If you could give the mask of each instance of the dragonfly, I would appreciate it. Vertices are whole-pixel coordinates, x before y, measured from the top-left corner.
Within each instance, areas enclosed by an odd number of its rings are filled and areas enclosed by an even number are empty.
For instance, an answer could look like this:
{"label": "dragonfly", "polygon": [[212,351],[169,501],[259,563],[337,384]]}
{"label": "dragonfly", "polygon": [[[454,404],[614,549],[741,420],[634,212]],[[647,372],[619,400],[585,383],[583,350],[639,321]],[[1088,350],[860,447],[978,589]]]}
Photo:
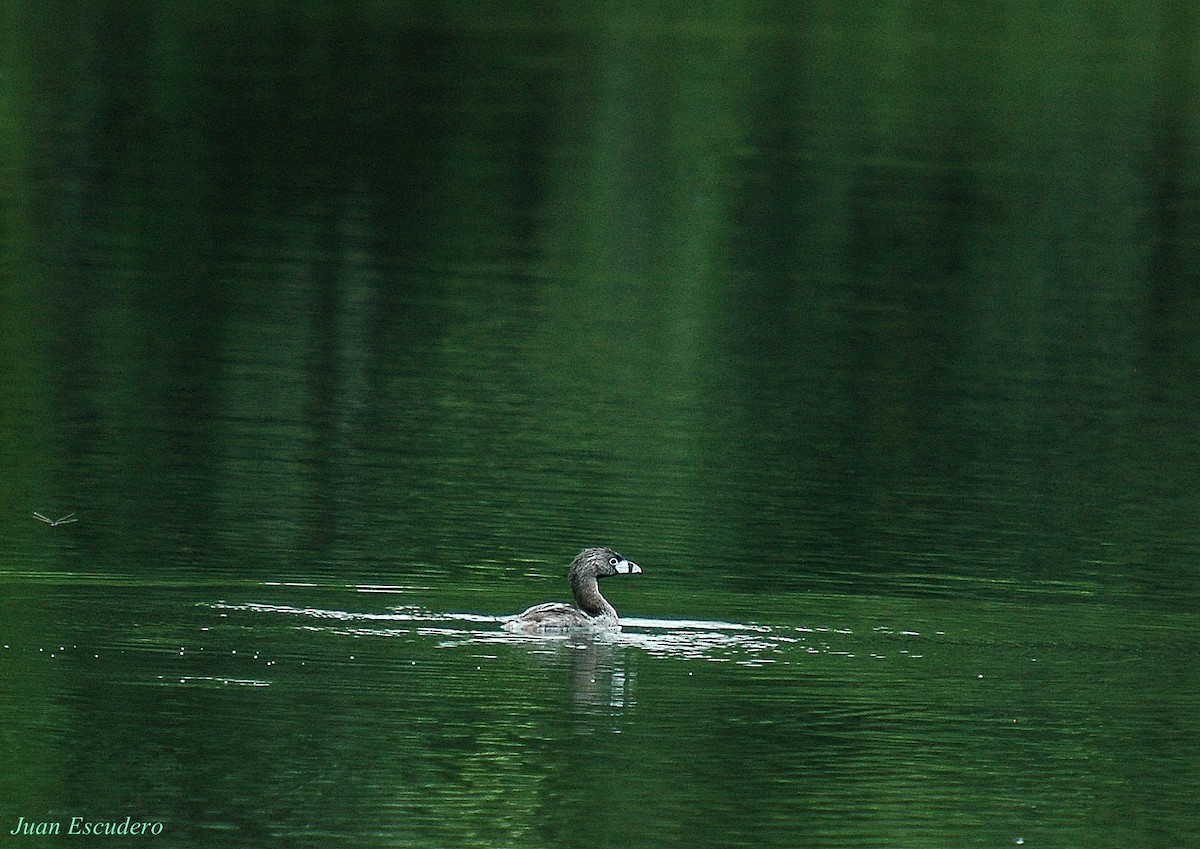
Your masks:
{"label": "dragonfly", "polygon": [[67,515],[57,519],[52,519],[38,512],[33,512],[32,516],[37,519],[53,527],[78,521],[73,512]]}

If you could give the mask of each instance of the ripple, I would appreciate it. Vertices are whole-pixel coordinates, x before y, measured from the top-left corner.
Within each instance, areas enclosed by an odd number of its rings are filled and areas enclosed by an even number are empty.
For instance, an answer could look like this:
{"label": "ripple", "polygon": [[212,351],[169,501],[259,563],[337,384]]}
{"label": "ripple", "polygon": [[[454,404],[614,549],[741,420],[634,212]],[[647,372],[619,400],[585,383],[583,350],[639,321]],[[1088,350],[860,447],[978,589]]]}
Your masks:
{"label": "ripple", "polygon": [[180,676],[158,675],[155,682],[162,686],[187,686],[207,688],[222,688],[231,686],[244,687],[270,687],[272,682],[256,679],[243,679],[219,676],[184,675]]}
{"label": "ripple", "polygon": [[253,603],[231,604],[222,602],[204,604],[213,610],[292,615],[311,618],[344,621],[415,622],[435,622],[454,621],[475,623],[494,624],[501,622],[502,618],[468,613],[433,613],[417,607],[402,607],[386,613],[357,612],[331,609],[274,604]]}
{"label": "ripple", "polygon": [[360,612],[314,607],[301,607],[282,604],[214,602],[206,605],[213,610],[258,615],[285,616],[297,618],[296,627],[306,630],[320,630],[348,636],[389,638],[410,637],[437,639],[436,647],[446,649],[468,646],[523,646],[527,648],[583,642],[638,649],[653,657],[754,666],[800,662],[815,654],[855,657],[855,652],[840,643],[853,636],[851,630],[705,620],[632,618],[623,619],[621,631],[600,633],[515,634],[496,628],[506,618],[468,613],[431,611],[417,606],[402,606],[386,612]]}

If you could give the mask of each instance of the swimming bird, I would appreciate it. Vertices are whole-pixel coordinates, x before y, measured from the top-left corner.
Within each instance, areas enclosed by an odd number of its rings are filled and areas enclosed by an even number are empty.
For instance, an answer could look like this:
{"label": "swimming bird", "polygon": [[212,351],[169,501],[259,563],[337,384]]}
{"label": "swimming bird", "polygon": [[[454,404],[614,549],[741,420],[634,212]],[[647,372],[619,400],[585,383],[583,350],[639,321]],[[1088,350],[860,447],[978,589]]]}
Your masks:
{"label": "swimming bird", "polygon": [[641,567],[608,548],[594,547],[584,549],[572,562],[569,571],[569,579],[576,606],[558,602],[550,602],[536,605],[504,623],[503,629],[517,633],[540,633],[582,629],[619,630],[618,613],[599,591],[598,579],[615,575],[642,573]]}

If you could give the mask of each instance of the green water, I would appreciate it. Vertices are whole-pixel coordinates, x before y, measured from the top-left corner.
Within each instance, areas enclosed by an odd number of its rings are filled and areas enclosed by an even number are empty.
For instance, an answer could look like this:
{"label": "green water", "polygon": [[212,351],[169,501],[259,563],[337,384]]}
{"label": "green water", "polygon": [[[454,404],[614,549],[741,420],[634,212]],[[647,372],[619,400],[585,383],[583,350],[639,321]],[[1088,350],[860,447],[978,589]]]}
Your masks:
{"label": "green water", "polygon": [[[2,22],[0,120],[0,845],[212,847],[1180,847],[1200,845],[1200,637],[1200,425],[1196,14],[1182,3],[1133,12],[1122,4],[975,11],[897,3],[540,5],[519,11],[488,3],[235,4],[10,2]],[[645,569],[602,585],[626,623],[620,635],[536,639],[502,632],[498,618],[567,594],[566,564],[586,544],[609,544]],[[161,833],[118,838],[69,836],[70,822],[123,822],[127,816]],[[21,821],[61,833],[10,835]]]}

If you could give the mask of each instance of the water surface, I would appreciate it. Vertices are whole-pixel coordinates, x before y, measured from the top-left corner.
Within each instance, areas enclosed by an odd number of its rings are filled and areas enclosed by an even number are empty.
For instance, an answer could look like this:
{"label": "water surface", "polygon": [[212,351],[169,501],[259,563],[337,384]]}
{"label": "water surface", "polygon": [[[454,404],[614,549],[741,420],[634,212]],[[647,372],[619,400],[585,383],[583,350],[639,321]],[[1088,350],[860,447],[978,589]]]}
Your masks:
{"label": "water surface", "polygon": [[[0,822],[161,821],[151,845],[273,847],[1177,847],[1200,844],[1200,713],[1195,709],[1200,536],[1197,381],[1195,21],[1180,9],[1131,12],[1123,5],[971,13],[891,4],[815,3],[802,14],[750,6],[546,7],[526,16],[485,3],[268,7],[15,3],[5,24],[0,408]],[[619,635],[531,637],[501,631],[502,617],[567,594],[565,567],[582,546],[610,544],[646,569],[603,585],[625,622]],[[78,845],[63,836],[26,836],[18,845]]]}

